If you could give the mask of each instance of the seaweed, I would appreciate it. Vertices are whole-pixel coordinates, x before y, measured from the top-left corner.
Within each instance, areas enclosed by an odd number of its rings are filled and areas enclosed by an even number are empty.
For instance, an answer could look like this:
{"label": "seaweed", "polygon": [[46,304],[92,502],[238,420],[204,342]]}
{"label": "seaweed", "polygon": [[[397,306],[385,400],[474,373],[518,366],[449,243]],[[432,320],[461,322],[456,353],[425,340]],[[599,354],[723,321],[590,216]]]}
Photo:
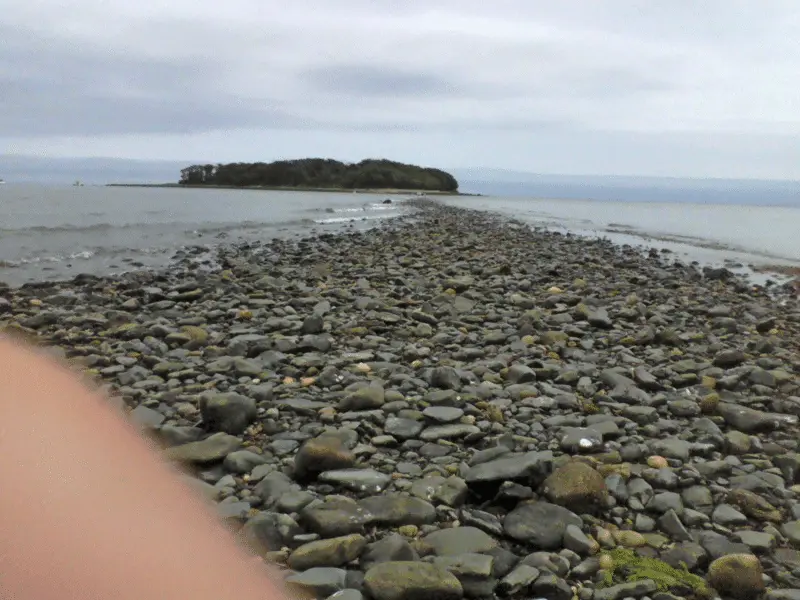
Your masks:
{"label": "seaweed", "polygon": [[713,592],[703,578],[689,572],[683,563],[680,568],[676,568],[659,559],[640,556],[633,550],[622,548],[618,548],[603,553],[610,558],[608,562],[611,566],[605,569],[601,587],[608,587],[618,583],[638,581],[648,579],[654,581],[660,591],[677,591],[683,595],[690,594],[695,598],[704,600],[713,597]]}

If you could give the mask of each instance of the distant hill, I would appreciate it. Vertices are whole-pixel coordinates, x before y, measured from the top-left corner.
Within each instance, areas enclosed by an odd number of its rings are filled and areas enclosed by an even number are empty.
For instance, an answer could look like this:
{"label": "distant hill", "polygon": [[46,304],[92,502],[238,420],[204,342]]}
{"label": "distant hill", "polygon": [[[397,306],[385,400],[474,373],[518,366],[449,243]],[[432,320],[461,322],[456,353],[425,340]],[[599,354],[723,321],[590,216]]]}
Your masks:
{"label": "distant hill", "polygon": [[458,182],[451,174],[436,168],[424,167],[381,159],[369,159],[356,163],[346,163],[331,159],[306,158],[270,162],[193,165],[182,169],[179,183],[183,185],[261,187],[356,189],[392,189],[454,192],[458,190]]}

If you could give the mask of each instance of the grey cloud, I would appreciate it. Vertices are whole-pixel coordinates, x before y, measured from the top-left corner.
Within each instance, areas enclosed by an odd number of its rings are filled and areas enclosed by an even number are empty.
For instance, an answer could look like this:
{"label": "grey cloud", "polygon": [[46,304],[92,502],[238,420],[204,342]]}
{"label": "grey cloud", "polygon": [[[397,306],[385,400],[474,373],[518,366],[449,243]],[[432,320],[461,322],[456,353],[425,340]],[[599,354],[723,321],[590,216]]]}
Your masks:
{"label": "grey cloud", "polygon": [[300,127],[314,125],[309,120],[293,116],[264,100],[253,99],[226,92],[216,87],[217,73],[224,72],[225,64],[211,60],[152,58],[112,54],[98,49],[76,48],[62,41],[29,39],[22,43],[19,32],[0,27],[0,35],[10,42],[4,51],[0,51],[0,136],[93,135],[128,133],[185,133],[225,128],[261,127],[266,128]]}
{"label": "grey cloud", "polygon": [[800,65],[800,50],[792,34],[800,24],[800,7],[793,1],[771,0],[769,10],[743,2],[677,0],[652,7],[633,0],[608,3],[580,0],[551,3],[505,0],[495,7],[482,0],[411,0],[386,6],[373,0],[341,0],[334,4],[307,0],[233,0],[222,12],[209,0],[137,5],[110,0],[67,7],[55,0],[40,0],[34,9],[21,2],[0,12],[0,142],[34,139],[45,145],[57,137],[105,139],[138,135],[137,153],[151,140],[206,135],[208,155],[246,130],[262,140],[305,138],[313,152],[317,138],[370,139],[377,149],[388,139],[434,135],[446,152],[467,152],[464,139],[516,139],[536,138],[571,147],[565,156],[576,156],[575,144],[602,132],[625,135],[691,131],[702,137],[715,132],[752,133],[786,132],[795,143],[800,130],[793,77]]}
{"label": "grey cloud", "polygon": [[351,65],[341,65],[321,66],[306,70],[301,76],[314,90],[352,96],[402,97],[407,96],[453,96],[465,92],[464,86],[443,75],[415,72],[397,68],[389,65],[363,64],[353,64]]}

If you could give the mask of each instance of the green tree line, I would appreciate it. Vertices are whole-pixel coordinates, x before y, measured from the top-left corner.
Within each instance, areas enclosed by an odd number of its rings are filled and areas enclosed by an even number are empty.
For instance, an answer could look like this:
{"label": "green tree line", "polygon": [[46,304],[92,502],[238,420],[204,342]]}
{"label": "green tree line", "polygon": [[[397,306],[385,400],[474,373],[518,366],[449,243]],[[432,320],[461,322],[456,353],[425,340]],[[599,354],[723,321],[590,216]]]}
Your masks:
{"label": "green tree line", "polygon": [[309,158],[305,159],[279,161],[268,163],[241,163],[193,165],[181,170],[180,185],[210,185],[250,187],[254,186],[277,187],[359,189],[401,189],[456,192],[459,184],[452,175],[441,170],[379,159],[369,159],[356,163],[345,163],[330,159]]}

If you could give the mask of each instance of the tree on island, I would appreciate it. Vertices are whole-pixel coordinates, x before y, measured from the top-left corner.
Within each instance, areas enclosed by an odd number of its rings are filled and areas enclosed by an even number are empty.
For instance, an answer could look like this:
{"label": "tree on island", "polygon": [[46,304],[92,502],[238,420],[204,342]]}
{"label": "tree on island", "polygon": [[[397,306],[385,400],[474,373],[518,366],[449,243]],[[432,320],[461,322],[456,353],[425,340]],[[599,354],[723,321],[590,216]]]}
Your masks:
{"label": "tree on island", "polygon": [[380,159],[369,159],[356,163],[345,163],[331,159],[310,158],[304,159],[279,161],[268,163],[241,163],[193,165],[181,170],[180,185],[211,185],[245,187],[329,188],[336,189],[399,189],[456,192],[459,184],[452,175],[439,169],[423,167]]}

